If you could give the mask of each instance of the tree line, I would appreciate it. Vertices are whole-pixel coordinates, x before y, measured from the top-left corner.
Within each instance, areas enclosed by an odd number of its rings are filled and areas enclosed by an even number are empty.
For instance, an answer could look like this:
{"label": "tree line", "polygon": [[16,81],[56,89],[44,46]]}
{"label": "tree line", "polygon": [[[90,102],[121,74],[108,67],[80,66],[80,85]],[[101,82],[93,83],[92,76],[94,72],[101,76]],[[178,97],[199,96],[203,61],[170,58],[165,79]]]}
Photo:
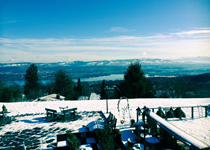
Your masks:
{"label": "tree line", "polygon": [[[86,83],[82,83],[79,77],[77,84],[74,83],[70,76],[67,75],[64,70],[59,70],[55,73],[53,81],[49,85],[44,86],[39,83],[38,68],[35,64],[31,64],[27,69],[24,75],[25,83],[22,91],[18,85],[6,87],[3,86],[2,82],[0,82],[0,102],[8,102],[28,100],[33,100],[41,96],[54,93],[64,96],[68,100],[77,100],[79,96],[87,96],[92,92],[90,91],[95,91],[93,86]],[[95,90],[101,95],[101,99],[108,99],[119,98],[123,96],[130,98],[139,98],[143,97],[145,98],[154,97],[154,93],[152,89],[151,83],[147,81],[139,63],[138,62],[130,64],[124,75],[124,80],[120,81],[118,85],[111,92],[107,88],[105,79],[102,81],[100,89]],[[25,98],[22,97],[24,93]]]}
{"label": "tree line", "polygon": [[154,97],[159,98],[206,98],[210,97],[210,73],[192,76],[186,76],[171,78],[165,78],[167,77],[159,78],[146,78],[140,64],[138,62],[129,64],[127,69],[124,73],[124,80],[108,81],[103,80],[101,83],[97,82],[93,83],[85,82],[81,82],[80,77],[77,82],[73,82],[70,76],[63,70],[58,70],[54,75],[54,79],[49,83],[44,85],[39,82],[38,69],[36,65],[32,64],[28,67],[25,73],[24,80],[25,78],[25,83],[23,87],[16,85],[8,86],[4,86],[0,80],[0,102],[30,101],[45,95],[51,94],[55,93],[59,95],[65,96],[67,100],[77,100],[81,96],[90,96],[91,92],[97,93],[101,95],[101,99],[118,99],[124,96],[128,98],[150,98]]}
{"label": "tree line", "polygon": [[101,83],[97,82],[93,83],[81,82],[80,78],[74,83],[70,76],[63,70],[58,70],[54,75],[54,79],[49,83],[45,85],[39,82],[38,69],[36,65],[32,64],[28,67],[25,73],[24,80],[25,78],[25,83],[23,87],[16,85],[8,86],[4,86],[0,80],[0,102],[30,101],[45,95],[51,94],[55,93],[59,95],[65,96],[67,100],[77,100],[81,96],[90,96],[91,92],[94,92],[101,95],[101,99],[118,99],[124,96],[128,98],[150,98],[154,97],[159,98],[206,98],[210,97],[210,73],[193,76],[185,76],[173,78],[146,78],[140,64],[137,62],[129,65],[127,69],[124,73],[124,79],[115,81],[107,81],[103,80]]}

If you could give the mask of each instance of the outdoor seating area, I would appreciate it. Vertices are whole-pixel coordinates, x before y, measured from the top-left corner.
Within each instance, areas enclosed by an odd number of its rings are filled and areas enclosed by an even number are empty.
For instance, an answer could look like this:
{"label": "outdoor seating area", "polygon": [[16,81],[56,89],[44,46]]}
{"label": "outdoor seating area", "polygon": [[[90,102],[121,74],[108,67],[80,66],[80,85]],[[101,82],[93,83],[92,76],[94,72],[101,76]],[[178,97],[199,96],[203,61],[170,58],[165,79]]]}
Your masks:
{"label": "outdoor seating area", "polygon": [[[72,132],[76,137],[77,137],[79,145],[80,145],[80,148],[87,148],[87,147],[92,149],[94,150],[98,150],[99,145],[96,143],[98,143],[97,138],[95,132],[91,132],[89,131],[85,128],[81,128],[76,131]],[[57,136],[57,147],[54,149],[58,150],[69,149],[68,141],[67,140],[68,134],[60,134],[58,135]]]}
{"label": "outdoor seating area", "polygon": [[106,117],[104,121],[93,121],[88,124],[87,127],[89,131],[93,131],[97,129],[104,129],[105,124],[110,124],[108,125],[112,128],[116,128],[117,120],[115,116],[110,112],[109,111],[109,116],[107,118]]}
{"label": "outdoor seating area", "polygon": [[[97,121],[99,120],[89,122],[87,125],[85,125],[72,133],[77,137],[80,148],[97,150],[100,149],[99,139],[99,131],[105,132],[105,126],[107,123],[111,129],[116,130],[114,129],[119,130],[118,134],[114,136],[114,147],[118,149],[126,149],[126,147],[129,147],[133,149],[161,149],[163,146],[161,134],[162,133],[159,133],[164,131],[159,127],[156,128],[155,133],[153,126],[154,126],[148,118],[146,122],[145,119],[144,110],[142,113],[142,119],[137,122],[134,123],[129,127],[118,129],[116,129],[116,125],[117,121],[116,117],[110,112],[107,118],[104,119],[104,121]],[[68,149],[69,147],[67,140],[67,134],[60,134],[62,135],[57,135],[57,148],[55,149]]]}
{"label": "outdoor seating area", "polygon": [[[31,148],[48,150],[53,149],[69,149],[76,141],[78,148],[76,149],[91,149],[95,150],[106,149],[108,150],[111,142],[113,148],[122,150],[131,149],[173,149],[173,147],[187,149],[191,148],[200,149],[194,145],[189,145],[190,140],[188,141],[189,138],[197,137],[189,135],[183,133],[177,136],[177,132],[179,128],[175,126],[172,129],[171,122],[174,121],[185,121],[191,119],[191,111],[186,111],[187,109],[191,110],[192,106],[190,107],[185,106],[186,110],[181,107],[178,109],[173,108],[173,112],[177,112],[175,110],[179,110],[181,117],[171,118],[168,112],[172,111],[171,107],[167,107],[168,109],[157,107],[153,113],[153,109],[145,107],[132,109],[135,110],[131,113],[132,117],[126,117],[129,114],[125,110],[125,122],[122,126],[121,120],[124,117],[118,116],[119,112],[113,110],[108,113],[103,113],[103,111],[77,111],[77,106],[81,110],[76,104],[73,108],[67,107],[73,105],[64,104],[56,106],[57,102],[54,106],[46,106],[41,108],[41,113],[26,114],[14,116],[11,115],[12,112],[8,113],[1,113],[2,119],[4,114],[5,117],[11,116],[12,122],[2,127],[2,136],[0,139],[0,147],[2,144],[4,148],[11,148],[23,145],[29,149]],[[195,111],[198,106],[194,107],[194,117],[198,111]],[[182,114],[187,112],[188,113],[184,119]],[[164,116],[160,117],[162,113],[167,114],[167,118]],[[184,134],[187,138],[183,140],[181,139]],[[199,121],[199,119],[192,119],[189,121]],[[201,141],[201,147],[207,147],[207,145],[202,145]],[[205,111],[206,107],[201,106]],[[201,121],[205,121],[204,116]],[[208,114],[209,107],[208,106],[207,113]],[[9,129],[14,128],[13,131]],[[69,135],[75,135],[73,137]],[[16,140],[21,140],[17,142]],[[27,129],[25,130],[26,125]],[[24,134],[27,133],[27,136]]]}
{"label": "outdoor seating area", "polygon": [[[78,142],[80,146],[80,148],[85,149],[89,149],[98,150],[100,149],[99,142],[99,135],[98,131],[100,130],[104,130],[105,128],[105,124],[108,124],[110,128],[115,129],[116,127],[117,120],[114,115],[110,112],[108,117],[103,120],[105,121],[92,121],[75,131],[71,132],[72,133],[78,138]],[[69,134],[59,134],[61,135],[57,135],[57,145],[56,149],[68,149],[69,147],[67,139],[68,135]],[[122,143],[121,139],[120,142]]]}
{"label": "outdoor seating area", "polygon": [[[164,148],[171,148],[175,146],[177,148],[189,148],[189,145],[186,145],[180,141],[176,139],[171,135],[171,131],[170,133],[161,126],[159,126],[148,117],[146,113],[150,112],[151,110],[144,108],[143,107],[143,111],[139,114],[137,115],[142,115],[142,119],[138,119],[137,118],[138,122],[134,122],[128,127],[122,128],[118,128],[121,126],[116,126],[117,122],[117,120],[115,116],[110,112],[103,122],[98,120],[89,122],[89,123],[76,131],[75,131],[71,133],[75,134],[78,139],[80,146],[80,148],[97,150],[101,148],[99,143],[100,139],[100,132],[104,133],[107,128],[105,125],[108,124],[110,128],[112,128],[112,133],[115,130],[118,130],[118,134],[110,133],[110,135],[114,135],[114,144],[115,149],[125,149],[129,148],[134,149],[148,149],[156,150]],[[67,148],[68,147],[68,143],[66,139],[66,138],[62,139],[62,141],[58,141],[60,140],[59,136],[63,136],[65,137],[65,135],[58,135],[57,138],[58,143],[57,144],[57,148],[61,147],[63,146]],[[182,144],[177,144],[178,141]],[[165,120],[165,116],[164,115],[163,120]],[[157,112],[157,114],[159,113],[161,112]]]}
{"label": "outdoor seating area", "polygon": [[58,112],[57,110],[48,108],[45,108],[46,112],[46,118],[44,118],[48,121],[60,121],[65,122],[75,120],[77,116],[76,113],[77,108],[76,108],[60,107],[60,111]]}

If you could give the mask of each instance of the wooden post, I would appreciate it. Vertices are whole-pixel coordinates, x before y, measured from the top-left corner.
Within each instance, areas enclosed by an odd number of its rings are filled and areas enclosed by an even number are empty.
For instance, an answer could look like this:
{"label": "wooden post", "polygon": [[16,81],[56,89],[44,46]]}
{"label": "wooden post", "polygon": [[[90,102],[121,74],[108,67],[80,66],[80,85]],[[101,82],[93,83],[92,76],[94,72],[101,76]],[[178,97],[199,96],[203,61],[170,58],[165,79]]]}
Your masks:
{"label": "wooden post", "polygon": [[205,106],[205,117],[207,117],[207,110],[208,106]]}
{"label": "wooden post", "polygon": [[3,117],[3,125],[5,125],[5,115],[4,111],[2,111]]}
{"label": "wooden post", "polygon": [[146,122],[145,117],[146,117],[145,113],[145,109],[142,115],[143,119],[142,117],[144,124],[144,150],[146,150]]}
{"label": "wooden post", "polygon": [[152,108],[152,112],[154,112],[154,108]]}
{"label": "wooden post", "polygon": [[139,107],[136,109],[137,115],[137,123],[139,119],[139,115],[141,114],[141,109]]}
{"label": "wooden post", "polygon": [[107,114],[108,112],[108,99],[106,99],[106,104]]}
{"label": "wooden post", "polygon": [[136,111],[137,119],[137,123],[138,121],[138,111]]}
{"label": "wooden post", "polygon": [[191,107],[191,113],[193,119],[194,117],[194,107]]}
{"label": "wooden post", "polygon": [[165,120],[167,120],[167,111],[165,109]]}

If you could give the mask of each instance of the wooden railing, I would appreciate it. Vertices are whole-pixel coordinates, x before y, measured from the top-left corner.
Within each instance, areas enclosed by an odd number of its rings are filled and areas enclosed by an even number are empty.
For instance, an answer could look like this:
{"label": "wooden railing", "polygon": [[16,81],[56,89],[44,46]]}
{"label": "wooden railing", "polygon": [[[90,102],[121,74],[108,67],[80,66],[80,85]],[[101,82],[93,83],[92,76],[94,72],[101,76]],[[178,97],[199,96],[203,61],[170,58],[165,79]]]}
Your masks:
{"label": "wooden railing", "polygon": [[147,120],[148,119],[152,121],[161,128],[165,130],[168,133],[175,137],[179,140],[193,149],[197,150],[200,149],[209,149],[210,147],[206,144],[193,137],[181,130],[176,127],[165,120],[149,110],[152,108],[145,108],[142,114],[143,116],[143,120],[145,124],[146,121],[145,116],[147,116]]}
{"label": "wooden railing", "polygon": [[[191,109],[191,118],[194,118],[195,110],[195,108],[199,109],[197,110],[203,112],[202,108],[203,109],[206,109],[203,111],[205,112],[201,114],[204,115],[201,117],[207,117],[208,115],[208,107],[210,110],[210,106],[206,105],[200,105],[196,106],[182,106],[180,107],[181,109],[184,108],[182,109],[186,108]],[[162,107],[160,108],[163,109],[166,113],[170,108],[175,109],[180,106],[176,106],[178,107]],[[158,110],[160,107],[155,107],[157,108],[149,108],[149,109],[153,111],[151,112],[155,112],[156,109]],[[199,111],[198,113],[200,113]]]}

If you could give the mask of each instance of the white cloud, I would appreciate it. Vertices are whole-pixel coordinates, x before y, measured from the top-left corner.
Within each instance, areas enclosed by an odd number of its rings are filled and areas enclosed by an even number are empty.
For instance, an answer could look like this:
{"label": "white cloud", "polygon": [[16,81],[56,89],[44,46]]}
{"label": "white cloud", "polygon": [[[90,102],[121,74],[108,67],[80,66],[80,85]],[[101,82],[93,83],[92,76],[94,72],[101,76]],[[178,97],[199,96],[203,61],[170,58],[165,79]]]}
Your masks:
{"label": "white cloud", "polygon": [[209,55],[210,41],[210,29],[197,29],[195,30],[185,31],[174,33],[163,34],[159,34],[151,36],[119,36],[103,38],[90,38],[86,39],[68,38],[58,39],[54,38],[38,39],[14,39],[0,38],[0,44],[1,62],[9,62],[12,58],[15,62],[20,61],[49,62],[57,61],[94,60],[102,60],[106,59],[110,60],[115,59],[127,59],[143,57],[171,58],[176,58],[185,57],[189,55],[196,56],[205,56]]}
{"label": "white cloud", "polygon": [[147,55],[147,52],[142,52],[141,56],[144,57],[148,56]]}
{"label": "white cloud", "polygon": [[201,29],[197,29],[186,31],[179,32],[175,33],[173,33],[173,35],[182,36],[203,36],[201,37],[206,36],[210,37],[210,27],[209,29],[207,28],[203,28]]}

